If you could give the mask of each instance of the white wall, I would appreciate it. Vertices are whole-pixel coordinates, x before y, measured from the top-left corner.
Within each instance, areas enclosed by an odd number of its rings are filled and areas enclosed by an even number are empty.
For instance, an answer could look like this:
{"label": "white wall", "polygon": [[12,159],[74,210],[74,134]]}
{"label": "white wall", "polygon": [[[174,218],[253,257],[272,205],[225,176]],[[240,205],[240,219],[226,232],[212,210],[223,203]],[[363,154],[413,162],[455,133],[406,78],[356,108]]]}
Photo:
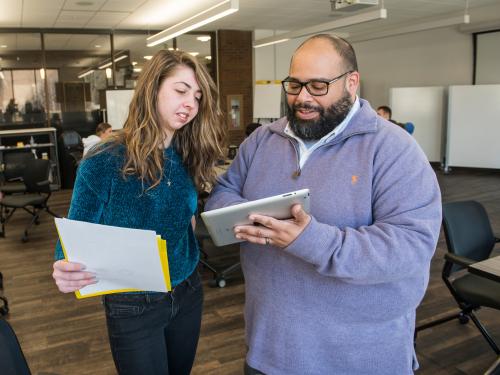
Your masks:
{"label": "white wall", "polygon": [[[356,43],[354,45],[357,55],[361,78],[361,96],[369,100],[373,107],[389,103],[389,89],[393,87],[428,86],[442,86],[466,84],[472,84],[473,55],[471,34],[460,33],[456,27],[444,28],[413,33]],[[290,58],[294,50],[305,38],[301,38],[275,45],[254,49],[255,80],[269,80],[282,79],[288,75]],[[260,34],[256,30],[255,39],[273,35],[270,31]]]}
{"label": "white wall", "polygon": [[370,101],[373,107],[389,103],[389,89],[393,87],[430,86],[446,86],[472,83],[473,59],[472,35],[461,33],[454,27],[448,27],[363,42],[353,44],[357,54],[361,78],[362,88],[361,95]]}

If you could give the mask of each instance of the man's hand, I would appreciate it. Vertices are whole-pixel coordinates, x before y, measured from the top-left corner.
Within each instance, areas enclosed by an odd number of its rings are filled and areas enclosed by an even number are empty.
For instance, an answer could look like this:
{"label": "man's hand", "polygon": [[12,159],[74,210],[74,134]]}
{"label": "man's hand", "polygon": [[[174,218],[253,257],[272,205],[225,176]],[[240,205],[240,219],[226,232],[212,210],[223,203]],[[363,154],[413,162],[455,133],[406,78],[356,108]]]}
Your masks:
{"label": "man's hand", "polygon": [[248,241],[257,244],[278,246],[276,247],[285,248],[296,239],[309,223],[312,218],[305,212],[300,204],[296,204],[291,208],[292,219],[284,220],[276,219],[268,216],[253,214],[249,216],[250,220],[259,225],[246,225],[236,226],[234,230],[236,238]]}

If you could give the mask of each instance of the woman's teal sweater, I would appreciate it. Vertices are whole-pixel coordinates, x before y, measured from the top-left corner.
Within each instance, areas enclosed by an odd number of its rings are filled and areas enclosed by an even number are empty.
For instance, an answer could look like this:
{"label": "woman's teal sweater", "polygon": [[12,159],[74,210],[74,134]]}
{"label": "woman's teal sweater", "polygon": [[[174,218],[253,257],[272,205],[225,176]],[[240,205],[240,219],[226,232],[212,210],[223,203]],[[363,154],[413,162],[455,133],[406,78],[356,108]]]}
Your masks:
{"label": "woman's teal sweater", "polygon": [[[115,146],[83,160],[79,166],[68,216],[69,219],[129,228],[153,230],[167,241],[168,257],[172,287],[182,282],[195,270],[199,259],[199,250],[191,224],[191,219],[197,208],[197,193],[191,178],[183,164],[179,154],[171,147],[165,150],[164,175],[159,185],[149,190],[135,175],[124,178],[121,171],[125,160],[125,146]],[[63,259],[64,255],[58,241],[55,255],[56,259]]]}

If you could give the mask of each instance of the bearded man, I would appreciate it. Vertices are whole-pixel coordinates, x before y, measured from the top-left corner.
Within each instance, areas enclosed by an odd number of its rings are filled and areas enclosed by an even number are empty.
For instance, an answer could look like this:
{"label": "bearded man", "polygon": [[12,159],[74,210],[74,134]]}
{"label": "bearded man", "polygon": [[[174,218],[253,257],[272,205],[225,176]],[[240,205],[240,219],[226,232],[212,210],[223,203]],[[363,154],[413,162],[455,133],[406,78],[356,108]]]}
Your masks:
{"label": "bearded man", "polygon": [[292,207],[290,221],[254,214],[249,217],[257,225],[235,226],[235,235],[244,241],[241,246],[241,258],[246,288],[245,316],[248,351],[245,366],[245,374],[311,375],[410,374],[418,367],[413,346],[416,308],[423,297],[428,282],[430,262],[436,247],[441,221],[441,198],[436,176],[418,145],[406,132],[378,116],[366,100],[358,98],[356,94],[360,79],[354,50],[348,41],[324,34],[309,38],[294,52],[288,76],[283,82],[288,104],[287,116],[267,126],[260,127],[240,146],[238,154],[226,174],[220,177],[206,206],[208,210],[309,187],[311,194],[311,207],[308,215],[299,204]]}

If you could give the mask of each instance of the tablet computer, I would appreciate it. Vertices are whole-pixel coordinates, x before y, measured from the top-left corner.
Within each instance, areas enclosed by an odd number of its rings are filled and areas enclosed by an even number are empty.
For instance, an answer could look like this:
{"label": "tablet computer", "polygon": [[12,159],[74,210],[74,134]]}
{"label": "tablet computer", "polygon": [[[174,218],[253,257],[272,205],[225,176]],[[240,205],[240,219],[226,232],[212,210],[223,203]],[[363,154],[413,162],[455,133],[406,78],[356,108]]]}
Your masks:
{"label": "tablet computer", "polygon": [[201,216],[213,241],[216,246],[221,246],[244,241],[239,239],[234,236],[233,228],[238,225],[252,224],[248,217],[251,214],[260,214],[273,217],[279,219],[288,219],[292,217],[290,212],[291,208],[294,204],[301,204],[306,212],[309,212],[310,205],[309,200],[310,194],[308,188],[300,190],[243,203],[208,211],[202,213]]}

